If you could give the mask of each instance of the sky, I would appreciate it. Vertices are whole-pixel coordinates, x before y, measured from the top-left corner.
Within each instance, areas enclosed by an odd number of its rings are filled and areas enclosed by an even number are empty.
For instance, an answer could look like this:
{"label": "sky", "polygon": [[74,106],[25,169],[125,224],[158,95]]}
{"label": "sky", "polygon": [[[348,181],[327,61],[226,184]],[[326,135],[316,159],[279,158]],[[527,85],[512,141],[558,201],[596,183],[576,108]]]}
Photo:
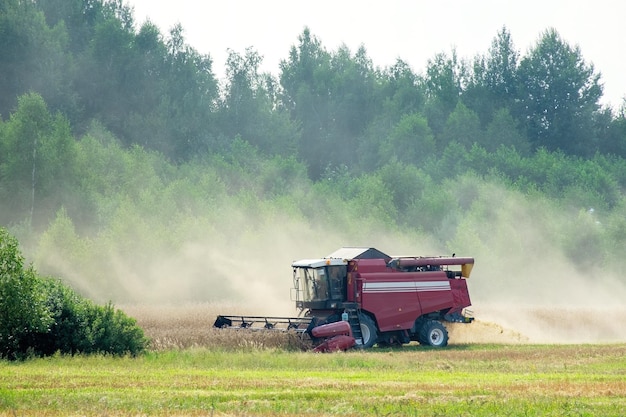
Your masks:
{"label": "sky", "polygon": [[626,95],[626,25],[622,22],[626,12],[626,3],[621,0],[597,0],[593,2],[578,0],[388,0],[384,1],[358,0],[245,0],[213,1],[183,0],[125,0],[133,9],[138,26],[147,20],[157,25],[165,35],[177,22],[182,25],[186,42],[199,52],[211,56],[215,75],[222,78],[229,49],[241,54],[250,46],[263,57],[262,70],[278,76],[280,61],[288,58],[290,48],[298,44],[298,37],[307,26],[326,50],[333,51],[345,44],[353,53],[363,45],[374,65],[383,68],[391,65],[399,58],[407,62],[416,73],[424,73],[428,60],[440,53],[450,53],[454,48],[460,58],[471,59],[478,54],[487,54],[493,40],[504,25],[509,30],[515,47],[522,56],[535,45],[545,30],[553,27],[570,46],[579,46],[583,59],[600,73],[604,89],[602,104],[618,109]]}

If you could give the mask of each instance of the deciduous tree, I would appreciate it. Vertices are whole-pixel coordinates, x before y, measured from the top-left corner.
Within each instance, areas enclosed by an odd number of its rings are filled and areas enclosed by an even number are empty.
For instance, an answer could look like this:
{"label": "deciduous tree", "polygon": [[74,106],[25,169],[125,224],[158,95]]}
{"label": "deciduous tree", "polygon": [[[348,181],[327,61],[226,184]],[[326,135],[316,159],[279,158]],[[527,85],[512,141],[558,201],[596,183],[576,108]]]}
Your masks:
{"label": "deciduous tree", "polygon": [[560,149],[567,153],[583,155],[595,152],[593,144],[593,115],[599,108],[598,102],[602,94],[602,87],[600,83],[600,74],[595,72],[593,65],[586,63],[578,46],[573,47],[563,40],[554,28],[545,31],[537,43],[521,61],[518,73],[521,106],[519,117],[526,122],[526,131],[528,137],[535,147],[543,146],[551,150]]}
{"label": "deciduous tree", "polygon": [[517,69],[519,62],[519,54],[515,48],[509,31],[504,26],[493,40],[487,55],[479,55],[475,57],[468,79],[468,84],[463,94],[463,102],[479,115],[483,127],[489,123],[499,109],[513,109],[518,96]]}

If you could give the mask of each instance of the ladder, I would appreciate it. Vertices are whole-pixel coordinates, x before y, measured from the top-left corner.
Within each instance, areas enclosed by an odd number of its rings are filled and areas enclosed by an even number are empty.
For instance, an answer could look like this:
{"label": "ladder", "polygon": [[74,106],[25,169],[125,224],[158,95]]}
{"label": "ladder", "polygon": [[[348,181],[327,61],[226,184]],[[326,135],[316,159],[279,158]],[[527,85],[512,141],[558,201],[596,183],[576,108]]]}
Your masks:
{"label": "ladder", "polygon": [[351,327],[352,334],[356,341],[356,345],[358,346],[363,344],[363,339],[362,334],[359,317],[357,309],[345,309],[348,314],[348,321]]}

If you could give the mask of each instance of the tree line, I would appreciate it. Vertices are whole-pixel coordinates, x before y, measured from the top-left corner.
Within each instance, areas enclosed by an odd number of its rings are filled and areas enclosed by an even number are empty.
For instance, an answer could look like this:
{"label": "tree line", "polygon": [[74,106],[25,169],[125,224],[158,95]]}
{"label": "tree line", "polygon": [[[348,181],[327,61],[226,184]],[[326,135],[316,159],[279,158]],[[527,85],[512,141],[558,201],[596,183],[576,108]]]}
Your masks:
{"label": "tree line", "polygon": [[[472,254],[495,243],[480,228],[502,218],[515,223],[501,210],[522,195],[547,216],[540,221],[553,245],[563,247],[567,258],[579,266],[592,267],[589,258],[603,265],[618,265],[626,232],[626,110],[601,107],[602,89],[600,73],[584,59],[579,48],[568,44],[554,29],[546,29],[525,55],[518,51],[506,26],[496,34],[486,53],[468,59],[457,56],[456,51],[437,53],[420,73],[400,59],[388,68],[375,67],[364,45],[355,52],[344,46],[329,51],[306,27],[285,56],[277,75],[260,72],[261,54],[252,48],[228,54],[224,80],[216,79],[210,56],[200,54],[186,42],[180,24],[164,34],[150,21],[137,25],[130,7],[120,0],[0,0],[0,222],[16,234],[27,252],[47,274],[66,275],[59,258],[72,265],[77,276],[87,277],[101,298],[122,299],[112,272],[121,269],[148,280],[151,255],[136,252],[135,247],[147,248],[152,255],[177,254],[189,238],[232,242],[253,241],[280,216],[308,224],[312,233],[320,224],[365,242],[377,229],[430,237],[441,247],[467,246]],[[205,284],[198,284],[192,296],[201,297]],[[212,290],[227,295],[230,289],[212,286]],[[568,221],[553,221],[558,212]]]}
{"label": "tree line", "polygon": [[506,26],[496,34],[487,52],[469,59],[458,57],[455,51],[438,53],[420,74],[400,59],[388,68],[375,67],[364,45],[354,52],[343,46],[331,52],[306,27],[281,62],[279,75],[259,72],[262,55],[251,47],[244,52],[229,51],[224,80],[217,80],[210,56],[201,54],[185,42],[183,28],[178,24],[165,35],[150,21],[137,25],[131,8],[120,0],[53,0],[39,1],[1,0],[2,37],[0,69],[0,113],[5,119],[16,108],[18,96],[32,91],[40,94],[53,113],[60,112],[68,119],[75,134],[83,134],[92,120],[98,120],[127,146],[135,144],[159,152],[172,161],[186,161],[198,155],[216,152],[238,135],[268,155],[295,155],[307,164],[311,179],[320,179],[326,171],[344,166],[356,173],[374,171],[390,159],[408,160],[416,165],[425,156],[440,156],[452,141],[469,148],[476,143],[490,152],[502,146],[514,147],[523,156],[541,149],[589,158],[597,153],[626,157],[626,126],[623,109],[602,108],[598,103],[602,96],[601,74],[585,60],[580,49],[567,43],[554,29],[547,29],[524,56],[516,48]]}

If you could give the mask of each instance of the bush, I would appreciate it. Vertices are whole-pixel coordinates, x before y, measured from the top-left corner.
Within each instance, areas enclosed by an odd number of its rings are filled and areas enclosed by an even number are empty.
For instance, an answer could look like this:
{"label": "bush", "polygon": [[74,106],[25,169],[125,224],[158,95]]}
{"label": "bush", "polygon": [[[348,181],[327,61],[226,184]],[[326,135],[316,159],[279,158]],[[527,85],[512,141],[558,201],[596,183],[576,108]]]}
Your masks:
{"label": "bush", "polygon": [[47,333],[40,334],[38,346],[41,354],[48,355],[58,352],[71,354],[80,353],[105,353],[119,355],[127,354],[136,355],[140,353],[145,349],[147,342],[142,329],[137,326],[135,320],[129,317],[109,303],[105,306],[99,306],[88,300],[83,298],[71,289],[55,279],[45,279],[44,284],[44,289],[48,303],[54,322]]}
{"label": "bush", "polygon": [[90,337],[92,350],[88,353],[108,353],[116,355],[122,355],[127,354],[136,355],[142,352],[145,348],[147,344],[147,340],[144,336],[143,330],[137,326],[134,319],[127,316],[121,311],[115,309],[111,303],[103,306],[94,306],[91,312],[91,332]]}
{"label": "bush", "polygon": [[17,240],[4,229],[0,227],[0,358],[15,359],[20,359],[29,355],[35,349],[34,342],[38,334],[48,331],[49,327],[52,323],[52,319],[46,305],[41,290],[41,283],[32,267],[24,268],[24,259],[19,251]]}
{"label": "bush", "polygon": [[59,352],[71,354],[82,352],[86,353],[90,351],[89,324],[89,317],[90,303],[81,297],[68,287],[56,279],[44,279],[42,287],[47,301],[47,306],[50,312],[53,322],[48,331],[38,335],[37,341],[38,353],[42,355],[49,355]]}
{"label": "bush", "polygon": [[81,296],[57,279],[38,277],[32,267],[23,270],[23,258],[19,252],[16,240],[0,227],[0,358],[13,360],[25,358],[29,356],[44,356],[59,352],[63,354],[89,353],[105,353],[117,355],[131,354],[136,355],[145,350],[148,342],[144,335],[143,330],[136,325],[136,321],[115,308],[110,303],[105,306],[99,306]]}

